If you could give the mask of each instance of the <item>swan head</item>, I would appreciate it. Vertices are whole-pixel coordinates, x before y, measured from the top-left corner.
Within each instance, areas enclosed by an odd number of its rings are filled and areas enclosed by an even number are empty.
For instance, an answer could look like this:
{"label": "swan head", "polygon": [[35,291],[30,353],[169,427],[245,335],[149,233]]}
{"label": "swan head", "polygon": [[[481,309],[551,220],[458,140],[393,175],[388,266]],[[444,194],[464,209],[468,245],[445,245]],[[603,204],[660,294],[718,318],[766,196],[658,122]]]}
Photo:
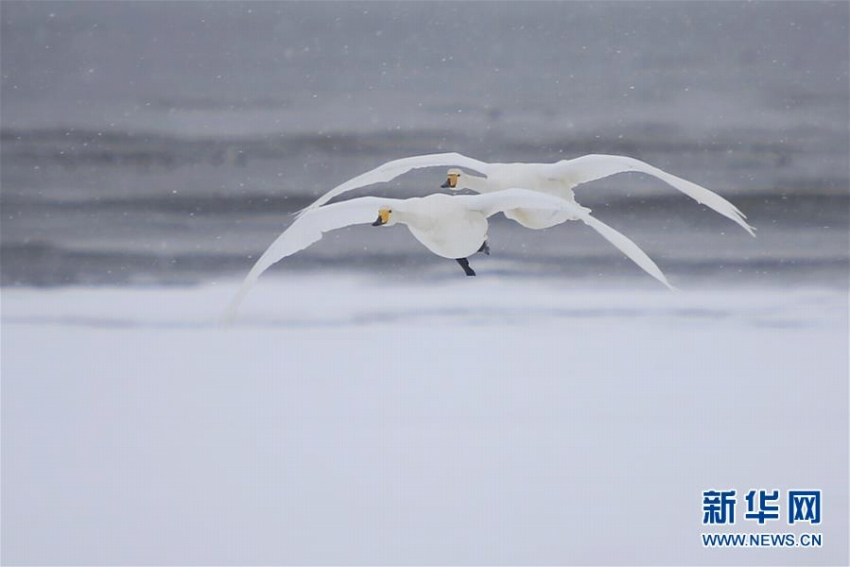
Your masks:
{"label": "swan head", "polygon": [[441,185],[441,188],[448,188],[454,190],[460,190],[462,187],[460,183],[460,180],[463,174],[463,172],[459,169],[453,168],[448,170],[447,175],[447,179],[445,183]]}
{"label": "swan head", "polygon": [[378,213],[378,217],[372,224],[372,226],[390,226],[396,223],[396,218],[392,216],[393,211],[388,207],[381,207]]}

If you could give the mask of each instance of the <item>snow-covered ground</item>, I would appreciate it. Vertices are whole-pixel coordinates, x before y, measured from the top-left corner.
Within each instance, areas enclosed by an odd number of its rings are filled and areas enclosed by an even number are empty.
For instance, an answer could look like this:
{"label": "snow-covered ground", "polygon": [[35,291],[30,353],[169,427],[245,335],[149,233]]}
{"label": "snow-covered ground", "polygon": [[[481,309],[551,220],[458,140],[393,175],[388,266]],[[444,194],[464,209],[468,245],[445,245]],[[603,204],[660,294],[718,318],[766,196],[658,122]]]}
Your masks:
{"label": "snow-covered ground", "polygon": [[[418,283],[342,273],[305,273],[265,278],[247,298],[234,325],[224,329],[216,323],[238,282],[183,288],[2,289],[3,563],[82,564],[848,564],[848,299],[846,289],[831,287],[705,287],[672,293],[646,285],[612,284],[581,288],[557,279],[456,278]],[[817,526],[746,520],[744,495],[751,489],[822,489],[823,521]],[[781,549],[704,549],[700,533],[821,533],[824,547]],[[737,523],[726,527],[703,526],[703,490],[737,490]]]}

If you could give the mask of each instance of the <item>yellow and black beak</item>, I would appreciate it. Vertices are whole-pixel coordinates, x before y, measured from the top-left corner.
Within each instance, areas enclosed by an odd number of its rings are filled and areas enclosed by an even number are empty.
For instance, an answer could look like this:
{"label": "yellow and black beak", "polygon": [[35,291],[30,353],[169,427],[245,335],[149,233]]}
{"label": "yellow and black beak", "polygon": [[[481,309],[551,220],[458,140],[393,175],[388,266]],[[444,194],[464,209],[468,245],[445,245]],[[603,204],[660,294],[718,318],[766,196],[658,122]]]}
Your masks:
{"label": "yellow and black beak", "polygon": [[391,211],[388,209],[380,209],[378,217],[372,224],[372,226],[380,226],[384,225],[388,223]]}
{"label": "yellow and black beak", "polygon": [[459,175],[456,173],[449,173],[446,182],[441,185],[441,188],[456,188]]}

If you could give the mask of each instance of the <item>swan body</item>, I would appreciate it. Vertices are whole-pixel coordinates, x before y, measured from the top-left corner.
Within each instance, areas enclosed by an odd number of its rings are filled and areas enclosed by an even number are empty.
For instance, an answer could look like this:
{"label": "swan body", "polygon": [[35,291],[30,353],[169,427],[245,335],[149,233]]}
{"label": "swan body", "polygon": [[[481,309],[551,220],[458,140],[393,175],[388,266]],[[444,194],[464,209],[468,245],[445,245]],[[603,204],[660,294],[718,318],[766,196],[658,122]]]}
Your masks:
{"label": "swan body", "polygon": [[[657,178],[736,223],[754,237],[754,229],[747,222],[744,214],[723,197],[694,183],[678,177],[637,159],[625,156],[593,154],[553,163],[488,163],[456,153],[442,153],[409,157],[391,161],[347,181],[330,190],[302,211],[302,213],[317,208],[343,193],[368,185],[389,181],[412,170],[427,167],[451,167],[443,187],[456,190],[470,189],[479,193],[487,193],[513,188],[522,188],[557,196],[575,203],[573,188],[580,184],[625,172],[640,172]],[[523,208],[505,213],[508,217],[529,228],[536,229],[547,228],[570,219],[564,212],[556,213]],[[457,167],[473,171],[480,175],[468,174]]]}
{"label": "swan body", "polygon": [[475,275],[465,258],[479,251],[487,251],[488,217],[500,212],[510,213],[519,209],[529,210],[541,214],[556,214],[572,220],[580,220],[595,230],[651,275],[672,289],[666,278],[658,267],[634,242],[590,215],[590,210],[568,200],[524,189],[510,188],[485,194],[469,195],[456,195],[436,194],[406,199],[393,199],[368,196],[307,209],[268,247],[249,272],[227,310],[224,319],[232,320],[242,300],[263,272],[277,262],[308,247],[321,239],[324,233],[351,225],[370,223],[374,226],[392,226],[400,223],[406,225],[415,238],[436,255],[457,260],[468,275]]}

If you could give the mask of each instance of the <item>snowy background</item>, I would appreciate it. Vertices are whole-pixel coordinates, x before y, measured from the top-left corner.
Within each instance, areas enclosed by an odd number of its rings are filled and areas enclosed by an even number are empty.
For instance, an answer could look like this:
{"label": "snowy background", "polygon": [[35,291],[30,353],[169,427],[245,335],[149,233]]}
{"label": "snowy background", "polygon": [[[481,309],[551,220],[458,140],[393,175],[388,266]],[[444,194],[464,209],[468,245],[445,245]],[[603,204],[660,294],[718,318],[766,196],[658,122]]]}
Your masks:
{"label": "snowy background", "polygon": [[[2,563],[21,564],[848,564],[848,223],[850,8],[847,3],[476,3],[4,2],[0,6],[0,267],[2,374]],[[229,329],[215,323],[253,261],[290,221],[290,214],[336,184],[394,157],[453,150],[489,161],[552,161],[593,152],[631,155],[717,191],[741,208],[758,231],[757,239],[649,176],[625,175],[588,184],[576,196],[602,220],[631,237],[656,261],[682,293],[669,293],[582,224],[530,232],[500,218],[491,221],[492,256],[471,258],[479,277],[465,278],[456,264],[429,254],[403,229],[342,229],[265,274]],[[751,489],[822,489],[824,522],[816,526],[744,521],[744,494]],[[820,549],[704,549],[702,532],[823,533]],[[737,524],[724,529],[702,526],[702,491],[735,488],[739,495]],[[446,173],[438,167],[357,194],[420,195],[437,190]]]}

